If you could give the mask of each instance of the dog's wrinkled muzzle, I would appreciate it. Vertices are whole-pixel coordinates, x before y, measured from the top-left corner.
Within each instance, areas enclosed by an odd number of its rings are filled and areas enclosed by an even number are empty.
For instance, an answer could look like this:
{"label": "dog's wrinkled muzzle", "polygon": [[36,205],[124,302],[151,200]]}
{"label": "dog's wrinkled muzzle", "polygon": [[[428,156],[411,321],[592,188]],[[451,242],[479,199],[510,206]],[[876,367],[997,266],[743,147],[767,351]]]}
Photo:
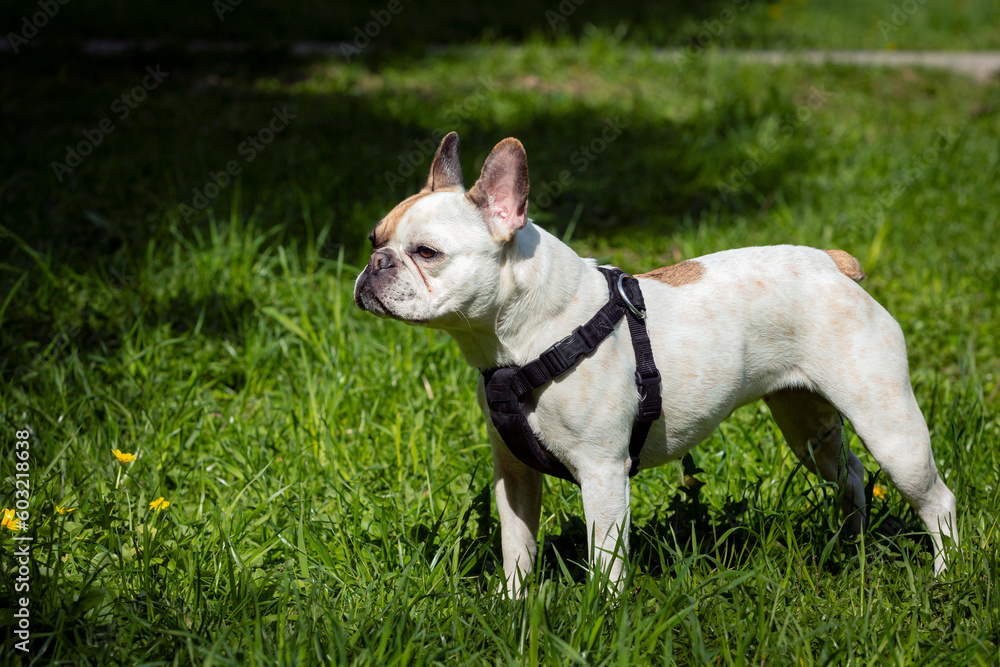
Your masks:
{"label": "dog's wrinkled muzzle", "polygon": [[393,252],[386,249],[379,249],[372,253],[367,265],[356,280],[354,292],[354,300],[361,309],[380,315],[387,315],[388,311],[378,297],[376,289],[376,284],[379,278],[385,278],[384,272],[398,267],[398,262]]}

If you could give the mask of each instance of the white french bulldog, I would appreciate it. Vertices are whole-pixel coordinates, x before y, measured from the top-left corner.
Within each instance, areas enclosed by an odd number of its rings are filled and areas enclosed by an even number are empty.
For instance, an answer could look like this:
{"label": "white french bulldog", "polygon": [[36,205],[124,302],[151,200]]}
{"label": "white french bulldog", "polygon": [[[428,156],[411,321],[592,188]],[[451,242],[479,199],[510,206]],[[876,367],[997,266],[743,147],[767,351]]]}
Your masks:
{"label": "white french bulldog", "polygon": [[[849,420],[871,454],[922,519],[935,544],[934,572],[945,568],[942,534],[957,542],[955,497],[938,476],[927,428],[911,388],[903,333],[893,318],[856,283],[865,276],[858,262],[844,251],[776,245],[724,251],[639,275],[654,358],[662,377],[662,416],[653,424],[641,454],[641,470],[677,459],[706,438],[734,409],[763,397],[794,454],[812,471],[840,486],[843,511],[853,531],[862,531],[865,521],[864,470],[858,458],[842,444],[842,415]],[[375,250],[356,282],[354,297],[360,308],[407,322],[443,329],[455,339],[468,363],[480,370],[527,363],[589,319],[609,300],[609,285],[593,259],[585,259],[527,218],[528,173],[525,149],[514,137],[500,141],[489,155],[473,188],[464,190],[457,135],[453,132],[442,139],[423,190],[398,204],[370,233]],[[574,368],[533,392],[527,420],[546,448],[566,466],[580,484],[594,569],[605,573],[617,587],[622,581],[630,517],[629,439],[638,404],[634,355],[627,324],[621,319],[612,334]],[[509,594],[520,595],[536,558],[543,475],[514,457],[491,423],[480,378],[478,400],[486,416],[494,460],[495,493],[501,525],[503,564]]]}

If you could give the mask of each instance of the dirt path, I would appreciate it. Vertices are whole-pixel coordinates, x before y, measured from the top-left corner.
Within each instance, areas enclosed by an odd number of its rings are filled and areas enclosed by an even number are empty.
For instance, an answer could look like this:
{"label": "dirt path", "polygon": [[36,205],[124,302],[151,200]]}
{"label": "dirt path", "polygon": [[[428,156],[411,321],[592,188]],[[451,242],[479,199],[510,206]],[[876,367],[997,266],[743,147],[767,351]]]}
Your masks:
{"label": "dirt path", "polygon": [[846,64],[887,67],[906,67],[915,66],[947,70],[971,76],[980,81],[985,81],[1000,74],[1000,52],[991,51],[973,52],[906,51],[857,51],[823,50],[791,51],[760,50],[762,51],[722,51],[748,62],[760,62],[773,64],[792,63],[802,63],[819,65],[827,63]]}

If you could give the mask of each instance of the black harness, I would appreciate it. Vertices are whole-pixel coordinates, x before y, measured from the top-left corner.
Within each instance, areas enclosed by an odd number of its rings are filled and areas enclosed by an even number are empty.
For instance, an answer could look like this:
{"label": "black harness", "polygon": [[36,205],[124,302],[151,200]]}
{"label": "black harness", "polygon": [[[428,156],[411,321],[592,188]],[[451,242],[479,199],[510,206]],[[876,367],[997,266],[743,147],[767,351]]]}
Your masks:
{"label": "black harness", "polygon": [[661,415],[660,375],[656,368],[645,324],[645,306],[638,280],[616,268],[599,267],[609,283],[609,300],[592,319],[549,348],[536,359],[522,366],[506,366],[482,371],[485,381],[485,394],[492,422],[510,451],[524,464],[543,473],[578,483],[566,466],[549,452],[530,427],[525,412],[525,404],[533,390],[568,371],[582,359],[592,353],[604,339],[608,337],[623,316],[627,319],[636,360],[635,380],[639,395],[639,404],[630,439],[629,450],[631,461],[629,476],[635,476],[639,467],[639,456],[651,425]]}

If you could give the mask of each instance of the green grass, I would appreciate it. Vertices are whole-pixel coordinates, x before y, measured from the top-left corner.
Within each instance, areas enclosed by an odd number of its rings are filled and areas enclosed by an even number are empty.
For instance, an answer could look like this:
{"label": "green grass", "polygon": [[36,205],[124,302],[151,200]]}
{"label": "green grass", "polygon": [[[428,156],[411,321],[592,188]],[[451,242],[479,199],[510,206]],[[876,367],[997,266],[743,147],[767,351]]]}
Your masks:
{"label": "green grass", "polygon": [[[62,183],[49,166],[108,114],[110,102],[141,80],[145,62],[69,63],[57,79],[37,76],[45,63],[8,67],[0,79],[4,128],[13,148],[0,156],[0,368],[1,502],[14,504],[14,431],[31,428],[30,606],[35,664],[702,664],[995,664],[1000,638],[1000,418],[998,192],[1000,87],[938,73],[740,65],[713,54],[676,65],[597,33],[577,43],[453,47],[424,58],[297,64],[163,61],[171,75]],[[693,454],[686,476],[679,463],[643,473],[633,480],[633,569],[626,595],[612,601],[583,576],[584,536],[578,490],[567,482],[546,481],[540,572],[524,602],[498,598],[498,526],[492,506],[489,446],[474,396],[476,377],[447,336],[370,317],[352,305],[351,289],[373,221],[422,181],[428,156],[393,194],[384,174],[437,128],[460,131],[467,183],[496,140],[518,135],[529,150],[534,218],[582,252],[634,272],[725,248],[772,242],[848,249],[869,271],[865,287],[898,318],[908,339],[915,392],[928,420],[940,470],[958,498],[961,547],[944,577],[932,578],[927,540],[894,489],[872,502],[873,529],[857,544],[840,539],[836,492],[799,471],[762,404],[741,409]],[[186,219],[181,208],[239,149],[285,103],[297,116],[201,214]],[[0,558],[4,663],[14,663],[14,543],[5,530]],[[582,170],[571,157],[610,117],[628,124],[621,135]],[[941,129],[958,137],[925,164],[916,163]],[[549,202],[538,198],[563,170],[572,170],[573,184]],[[119,466],[113,448],[140,453],[136,462]],[[878,468],[851,436],[872,480]],[[148,506],[161,495],[172,504],[158,514]],[[732,179],[744,163],[751,176]]]}

